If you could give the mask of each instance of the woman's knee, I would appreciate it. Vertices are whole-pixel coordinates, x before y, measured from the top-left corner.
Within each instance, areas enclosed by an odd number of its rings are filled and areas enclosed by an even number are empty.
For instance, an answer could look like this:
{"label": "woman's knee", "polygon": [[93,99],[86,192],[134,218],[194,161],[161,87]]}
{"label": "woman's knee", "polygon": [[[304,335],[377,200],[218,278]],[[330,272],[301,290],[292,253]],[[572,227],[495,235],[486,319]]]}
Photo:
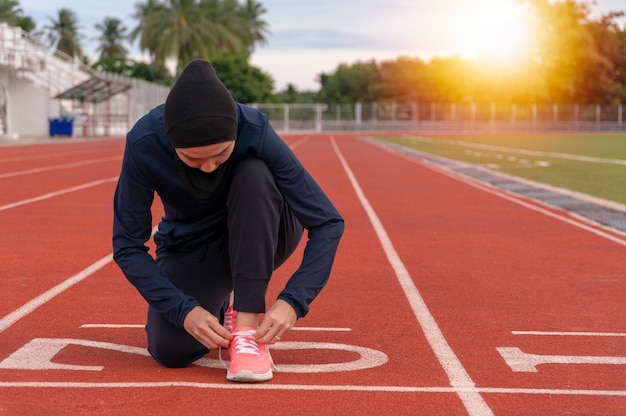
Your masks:
{"label": "woman's knee", "polygon": [[166,367],[173,368],[180,368],[185,367],[207,354],[210,351],[196,340],[183,329],[179,329],[162,318],[155,320],[153,315],[153,319],[149,319],[146,329],[148,344],[148,352],[157,362]]}
{"label": "woman's knee", "polygon": [[176,340],[154,340],[148,343],[148,350],[153,359],[163,366],[171,368],[181,368],[186,367],[195,361],[201,358],[210,351],[197,342],[197,345],[191,345],[191,348],[185,348],[186,346]]}
{"label": "woman's knee", "polygon": [[252,158],[248,158],[238,162],[235,166],[231,191],[232,193],[233,187],[237,191],[244,191],[246,195],[250,197],[255,195],[267,196],[268,192],[280,197],[280,195],[273,176],[267,165],[261,160]]}

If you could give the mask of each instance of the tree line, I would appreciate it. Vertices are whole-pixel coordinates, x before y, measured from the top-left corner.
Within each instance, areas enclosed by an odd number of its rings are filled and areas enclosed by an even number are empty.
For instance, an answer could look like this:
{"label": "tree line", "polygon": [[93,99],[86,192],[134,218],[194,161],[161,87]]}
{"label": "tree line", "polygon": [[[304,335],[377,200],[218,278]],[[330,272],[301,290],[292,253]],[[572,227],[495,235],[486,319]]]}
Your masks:
{"label": "tree line", "polygon": [[[290,83],[284,91],[274,93],[272,77],[248,63],[257,46],[267,43],[269,24],[262,19],[267,10],[256,0],[148,0],[135,3],[134,27],[129,28],[119,18],[108,16],[94,26],[98,34],[97,58],[91,63],[83,49],[83,40],[77,16],[70,8],[61,8],[40,29],[21,9],[18,0],[0,0],[0,20],[45,39],[58,50],[77,58],[97,69],[171,85],[177,76],[168,70],[166,62],[173,62],[177,72],[191,59],[202,58],[212,61],[219,75],[237,100],[243,102],[322,102],[330,105],[360,102],[422,102],[575,103],[626,103],[626,26],[620,24],[625,12],[617,10],[593,19],[588,3],[571,0],[517,0],[526,5],[533,19],[532,44],[525,54],[507,62],[465,59],[461,57],[434,58],[429,61],[407,56],[385,61],[371,60],[339,65],[333,72],[318,74],[319,91],[299,91]],[[129,50],[134,41],[150,57],[149,62],[135,61],[129,57]]]}
{"label": "tree line", "polygon": [[458,57],[436,58],[426,62],[418,58],[405,57],[381,62],[372,61],[341,65],[332,73],[320,75],[319,98],[325,103],[379,102],[504,103],[533,104],[605,104],[626,103],[626,26],[620,23],[625,11],[611,12],[596,19],[592,19],[589,5],[571,0],[556,1],[544,0],[519,0],[529,8],[533,21],[531,45],[525,54],[505,62],[486,59],[472,60]]}

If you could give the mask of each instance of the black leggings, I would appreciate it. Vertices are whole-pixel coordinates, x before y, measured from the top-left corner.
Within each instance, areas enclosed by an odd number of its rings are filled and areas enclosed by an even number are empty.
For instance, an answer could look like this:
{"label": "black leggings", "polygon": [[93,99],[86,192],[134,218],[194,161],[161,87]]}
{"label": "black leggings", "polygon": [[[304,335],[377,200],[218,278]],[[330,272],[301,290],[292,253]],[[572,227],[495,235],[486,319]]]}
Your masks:
{"label": "black leggings", "polygon": [[[195,297],[203,307],[223,322],[224,312],[228,305],[229,295],[234,289],[234,308],[239,311],[265,313],[265,294],[273,271],[286,261],[296,248],[304,230],[284,201],[276,186],[272,175],[265,163],[256,159],[244,159],[235,166],[227,203],[228,215],[228,233],[193,252],[177,252],[161,254],[156,260],[160,268],[180,290]],[[156,361],[168,367],[184,367],[206,354],[209,350],[197,341],[182,328],[178,328],[149,306],[146,327],[149,351]]]}

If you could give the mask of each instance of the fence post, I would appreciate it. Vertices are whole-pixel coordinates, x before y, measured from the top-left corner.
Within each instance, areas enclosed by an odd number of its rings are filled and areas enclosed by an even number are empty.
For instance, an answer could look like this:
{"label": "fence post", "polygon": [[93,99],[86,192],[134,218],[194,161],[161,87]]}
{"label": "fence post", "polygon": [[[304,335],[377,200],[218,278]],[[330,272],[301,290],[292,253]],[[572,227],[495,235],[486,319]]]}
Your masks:
{"label": "fence post", "polygon": [[289,109],[289,104],[285,104],[284,107],[284,116],[283,114],[284,122],[284,131],[289,131],[289,113],[290,107]]}
{"label": "fence post", "polygon": [[362,119],[362,103],[358,102],[356,103],[355,104],[355,121],[356,125],[361,125]]}
{"label": "fence post", "polygon": [[622,103],[618,104],[618,126],[622,126]]}
{"label": "fence post", "polygon": [[419,111],[418,103],[411,103],[412,120],[415,124],[419,125],[419,118],[418,109]]}
{"label": "fence post", "polygon": [[599,104],[597,104],[596,107],[596,126],[599,130],[601,127],[601,108]]}
{"label": "fence post", "polygon": [[325,105],[323,104],[318,104],[315,106],[316,114],[316,130],[318,133],[322,131],[322,113],[324,110]]}

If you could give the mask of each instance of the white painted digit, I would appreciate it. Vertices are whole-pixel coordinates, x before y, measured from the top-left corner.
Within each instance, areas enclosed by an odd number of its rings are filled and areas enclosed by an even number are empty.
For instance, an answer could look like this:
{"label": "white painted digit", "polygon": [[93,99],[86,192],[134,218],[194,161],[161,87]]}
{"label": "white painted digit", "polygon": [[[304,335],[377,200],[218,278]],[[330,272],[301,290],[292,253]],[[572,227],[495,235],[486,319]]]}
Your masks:
{"label": "white painted digit", "polygon": [[[27,343],[0,363],[0,369],[43,370],[101,371],[104,366],[89,366],[69,364],[64,364],[53,362],[54,357],[63,349],[71,345],[115,351],[145,356],[150,356],[145,348],[102,342],[79,339],[36,338]],[[309,373],[351,371],[371,368],[385,364],[388,358],[384,353],[368,348],[344,344],[330,343],[298,342],[284,342],[274,345],[271,349],[280,350],[303,350],[307,349],[340,350],[357,353],[360,357],[354,361],[328,364],[288,364],[278,365],[279,371],[293,373]],[[193,364],[213,368],[223,368],[223,364],[217,359],[202,358]]]}
{"label": "white painted digit", "polygon": [[553,355],[542,355],[525,353],[520,348],[514,347],[499,347],[496,348],[507,364],[514,372],[538,372],[537,365],[544,364],[593,364],[616,365],[626,365],[626,357],[602,356],[575,356]]}

